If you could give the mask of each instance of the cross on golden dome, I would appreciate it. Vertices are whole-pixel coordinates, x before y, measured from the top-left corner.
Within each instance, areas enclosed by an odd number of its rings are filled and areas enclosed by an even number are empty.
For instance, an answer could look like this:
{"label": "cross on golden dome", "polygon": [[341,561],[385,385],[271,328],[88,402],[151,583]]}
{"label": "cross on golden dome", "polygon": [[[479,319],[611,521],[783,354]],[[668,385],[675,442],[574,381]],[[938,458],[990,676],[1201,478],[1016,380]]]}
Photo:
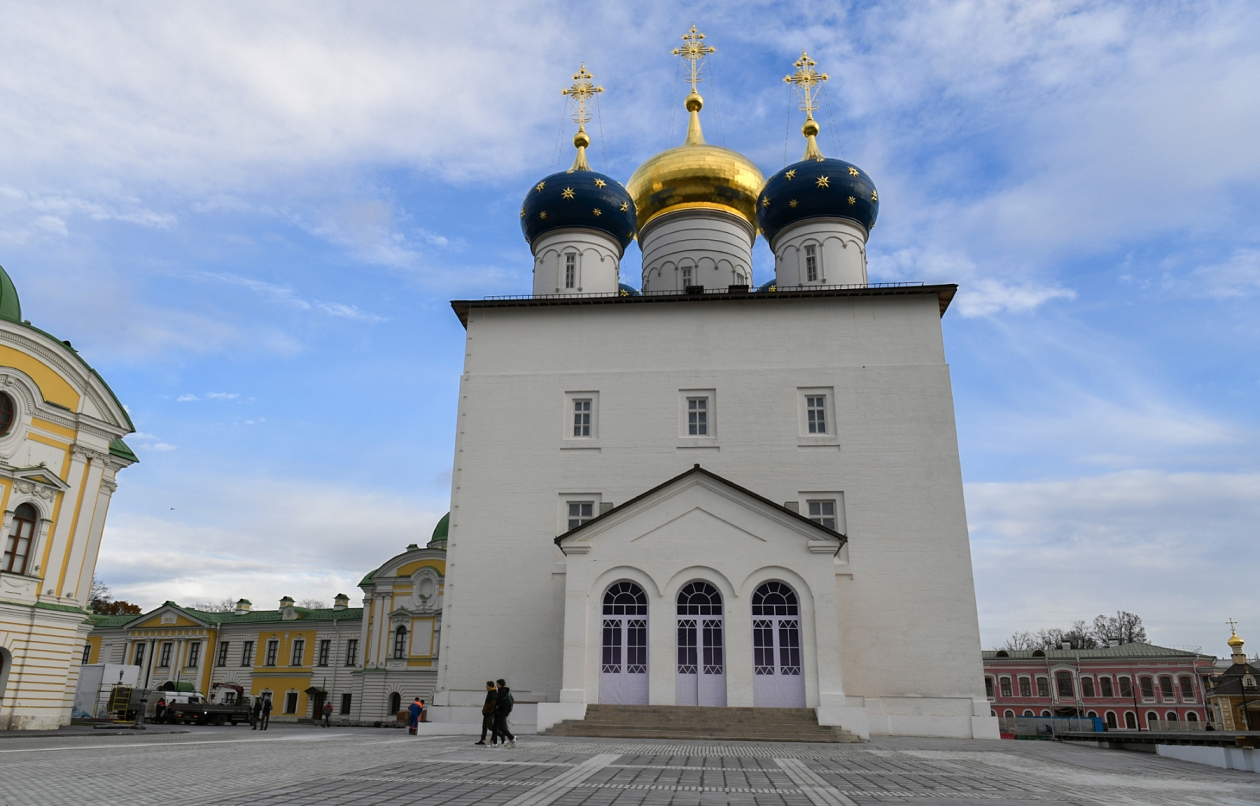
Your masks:
{"label": "cross on golden dome", "polygon": [[819,127],[812,114],[817,108],[815,91],[821,83],[829,79],[828,74],[816,72],[816,61],[808,57],[807,52],[803,50],[802,55],[794,64],[797,69],[795,73],[784,78],[785,83],[791,84],[801,97],[799,108],[806,113],[806,121],[801,130],[808,142],[804,159],[822,160],[823,156],[817,146],[815,137],[819,131]]}
{"label": "cross on golden dome", "polygon": [[696,84],[703,80],[698,75],[700,62],[708,55],[716,52],[716,48],[704,44],[705,34],[698,32],[694,22],[689,32],[681,37],[684,43],[682,48],[676,48],[672,51],[673,55],[682,57],[690,62],[690,76],[688,80],[691,85],[691,94],[697,94]]}
{"label": "cross on golden dome", "polygon": [[569,170],[571,172],[576,170],[591,171],[585,155],[585,150],[591,141],[584,128],[584,124],[590,121],[591,117],[586,107],[587,102],[594,99],[596,95],[604,91],[603,86],[595,86],[592,81],[593,75],[586,70],[583,62],[579,70],[573,77],[574,83],[568,88],[561,91],[564,96],[577,103],[577,109],[572,119],[578,124],[578,130],[574,137],[574,144],[578,151],[574,164]]}

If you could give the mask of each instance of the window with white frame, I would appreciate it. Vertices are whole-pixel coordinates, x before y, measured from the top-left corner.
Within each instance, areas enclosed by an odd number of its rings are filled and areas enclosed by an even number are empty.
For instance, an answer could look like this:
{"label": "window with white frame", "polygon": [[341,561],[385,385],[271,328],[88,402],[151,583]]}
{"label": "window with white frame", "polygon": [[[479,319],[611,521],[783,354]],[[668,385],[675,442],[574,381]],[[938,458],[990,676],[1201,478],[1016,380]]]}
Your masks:
{"label": "window with white frame", "polygon": [[357,663],[357,657],[358,639],[348,639],[345,660],[345,665],[351,667],[355,666]]}
{"label": "window with white frame", "polygon": [[252,666],[254,650],[254,641],[245,641],[243,644],[240,667],[247,667]]}
{"label": "window with white frame", "polygon": [[302,666],[304,662],[305,639],[294,639],[292,647],[291,666]]}
{"label": "window with white frame", "polygon": [[317,662],[317,666],[328,666],[331,652],[331,640],[327,639],[319,640]]}
{"label": "window with white frame", "polygon": [[806,244],[804,248],[806,272],[806,278],[807,282],[817,282],[819,274],[818,269],[818,261],[817,248],[815,244]]}
{"label": "window with white frame", "polygon": [[161,646],[161,651],[158,666],[160,668],[169,668],[171,663],[171,656],[173,648],[173,642],[163,642]]}
{"label": "window with white frame", "polygon": [[565,254],[565,280],[564,287],[568,289],[576,288],[577,283],[577,273],[578,269],[577,262],[577,253],[570,252]]}
{"label": "window with white frame", "polygon": [[806,395],[807,430],[809,434],[827,434],[826,396],[821,394],[815,395]]}
{"label": "window with white frame", "polygon": [[590,520],[594,518],[595,510],[595,501],[568,501],[568,515],[567,522],[569,530],[573,530]]}
{"label": "window with white frame", "polygon": [[809,519],[833,531],[837,530],[836,505],[834,500],[817,500],[807,500],[807,511]]}
{"label": "window with white frame", "polygon": [[229,648],[230,645],[228,641],[223,641],[219,643],[219,650],[216,665],[221,667],[227,665]]}
{"label": "window with white frame", "polygon": [[580,438],[591,438],[591,426],[592,400],[588,398],[574,398],[573,403],[573,437]]}
{"label": "window with white frame", "polygon": [[684,288],[691,286],[693,282],[692,273],[692,269],[689,265],[681,268],[682,278],[682,284]]}
{"label": "window with white frame", "polygon": [[687,435],[692,436],[708,436],[708,397],[687,397]]}
{"label": "window with white frame", "polygon": [[277,657],[279,645],[279,640],[273,639],[268,641],[266,649],[265,664],[267,666],[277,666]]}

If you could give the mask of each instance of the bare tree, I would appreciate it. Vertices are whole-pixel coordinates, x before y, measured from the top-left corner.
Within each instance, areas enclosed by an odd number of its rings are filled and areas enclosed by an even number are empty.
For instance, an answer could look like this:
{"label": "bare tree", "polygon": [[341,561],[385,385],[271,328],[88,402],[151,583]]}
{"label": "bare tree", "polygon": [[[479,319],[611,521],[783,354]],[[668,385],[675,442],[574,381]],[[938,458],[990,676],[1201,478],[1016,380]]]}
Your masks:
{"label": "bare tree", "polygon": [[1013,651],[1030,650],[1040,648],[1041,644],[1035,635],[1026,631],[1013,633],[1001,648],[1008,651]]}
{"label": "bare tree", "polygon": [[1147,643],[1147,634],[1140,616],[1126,611],[1118,611],[1114,617],[1100,615],[1095,618],[1093,624],[1093,634],[1099,642],[1104,644],[1114,639],[1122,644],[1140,642]]}
{"label": "bare tree", "polygon": [[111,591],[108,585],[93,575],[91,583],[88,606],[95,611],[99,613],[99,606],[105,605],[112,601]]}
{"label": "bare tree", "polygon": [[132,615],[139,614],[143,611],[139,606],[123,600],[113,600],[109,586],[102,581],[93,576],[90,590],[88,606],[95,613],[99,615]]}
{"label": "bare tree", "polygon": [[1074,622],[1071,628],[1060,635],[1060,643],[1068,642],[1073,650],[1090,649],[1096,648],[1099,644],[1092,627],[1082,619]]}
{"label": "bare tree", "polygon": [[324,602],[316,598],[307,598],[300,600],[297,604],[297,606],[310,609],[327,609],[328,605]]}
{"label": "bare tree", "polygon": [[192,605],[191,609],[207,612],[217,613],[224,612],[233,612],[236,608],[236,601],[229,597],[216,602],[197,602]]}

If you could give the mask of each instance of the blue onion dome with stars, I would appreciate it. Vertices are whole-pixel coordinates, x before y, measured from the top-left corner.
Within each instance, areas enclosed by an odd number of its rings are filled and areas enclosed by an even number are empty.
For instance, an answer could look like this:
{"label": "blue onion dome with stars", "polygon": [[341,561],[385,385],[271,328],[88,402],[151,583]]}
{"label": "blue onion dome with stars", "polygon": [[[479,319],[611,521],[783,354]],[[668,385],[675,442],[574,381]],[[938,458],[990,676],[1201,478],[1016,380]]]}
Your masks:
{"label": "blue onion dome with stars", "polygon": [[766,183],[758,200],[757,219],[758,227],[772,247],[779,232],[793,223],[811,218],[825,217],[850,219],[861,225],[869,232],[875,225],[879,204],[877,189],[868,174],[849,162],[823,156],[815,140],[820,128],[811,114],[816,108],[816,91],[819,84],[829,77],[814,70],[814,61],[803,52],[801,59],[796,62],[797,73],[784,79],[794,85],[804,98],[801,106],[807,116],[802,132],[807,142],[804,158],[774,174]]}
{"label": "blue onion dome with stars", "polygon": [[538,237],[556,229],[577,227],[601,231],[613,237],[624,251],[636,234],[636,209],[632,197],[620,183],[608,176],[591,170],[585,152],[591,141],[583,126],[591,118],[585,107],[604,88],[594,86],[583,64],[571,87],[561,91],[578,105],[574,119],[579,127],[573,141],[577,151],[574,163],[567,171],[550,175],[540,181],[528,192],[520,211],[522,232],[531,245]]}

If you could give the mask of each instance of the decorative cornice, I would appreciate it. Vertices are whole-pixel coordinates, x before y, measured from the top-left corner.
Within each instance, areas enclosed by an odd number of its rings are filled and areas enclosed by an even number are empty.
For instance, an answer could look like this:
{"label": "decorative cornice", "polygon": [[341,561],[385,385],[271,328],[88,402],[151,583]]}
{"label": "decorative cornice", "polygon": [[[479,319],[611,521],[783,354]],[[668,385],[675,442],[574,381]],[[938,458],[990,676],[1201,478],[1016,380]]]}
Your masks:
{"label": "decorative cornice", "polygon": [[85,461],[90,462],[94,461],[99,462],[107,462],[111,456],[106,452],[101,451],[76,443],[71,446],[71,454],[83,457]]}
{"label": "decorative cornice", "polygon": [[[61,373],[65,377],[72,377],[80,380],[82,391],[96,406],[99,411],[108,412],[115,408],[116,402],[108,400],[95,385],[92,371],[84,363],[68,361],[66,357],[58,352],[71,349],[62,344],[57,343],[57,350],[25,333],[4,327],[0,327],[0,340],[7,341],[37,355]],[[113,424],[101,421],[102,425],[122,429],[113,436],[121,436],[130,431],[124,420]],[[77,414],[76,425],[89,415]]]}

